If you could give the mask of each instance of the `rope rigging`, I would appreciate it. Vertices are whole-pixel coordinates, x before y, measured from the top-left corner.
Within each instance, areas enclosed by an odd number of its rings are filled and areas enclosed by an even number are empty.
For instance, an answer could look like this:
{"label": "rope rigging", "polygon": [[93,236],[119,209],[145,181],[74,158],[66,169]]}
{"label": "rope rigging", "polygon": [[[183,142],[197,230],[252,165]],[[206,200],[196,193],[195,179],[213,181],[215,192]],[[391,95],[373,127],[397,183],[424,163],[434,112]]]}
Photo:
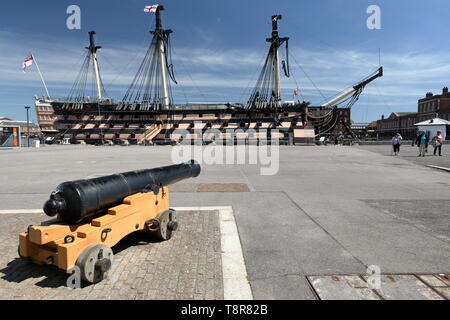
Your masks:
{"label": "rope rigging", "polygon": [[122,105],[134,104],[133,109],[139,102],[141,110],[161,110],[173,104],[173,98],[167,75],[169,76],[170,80],[177,84],[173,68],[172,57],[172,52],[170,40],[170,34],[173,30],[163,30],[161,23],[160,11],[164,10],[163,6],[158,6],[156,13],[156,27],[154,31],[150,31],[153,36],[147,51],[135,75],[122,100]]}
{"label": "rope rigging", "polygon": [[[100,97],[106,97],[106,91],[103,84],[100,74],[98,63],[96,59],[96,50],[102,47],[95,46],[93,36],[95,34],[94,30],[89,32],[90,38],[90,46],[86,47],[87,51],[84,58],[82,65],[78,74],[72,86],[66,99],[66,101],[75,102],[92,102],[96,101]],[[90,95],[86,95],[86,89],[91,66],[91,60],[92,62],[92,67],[93,71],[91,75],[91,90]],[[99,92],[96,93],[96,84]],[[98,78],[94,75],[98,73]]]}
{"label": "rope rigging", "polygon": [[246,105],[246,109],[277,109],[281,103],[280,85],[279,64],[279,57],[278,50],[284,42],[286,45],[286,59],[281,62],[286,77],[290,76],[289,64],[288,37],[279,38],[278,31],[278,25],[277,21],[281,19],[282,15],[274,15],[272,18],[272,37],[265,40],[270,43],[270,47],[262,69],[255,86]]}

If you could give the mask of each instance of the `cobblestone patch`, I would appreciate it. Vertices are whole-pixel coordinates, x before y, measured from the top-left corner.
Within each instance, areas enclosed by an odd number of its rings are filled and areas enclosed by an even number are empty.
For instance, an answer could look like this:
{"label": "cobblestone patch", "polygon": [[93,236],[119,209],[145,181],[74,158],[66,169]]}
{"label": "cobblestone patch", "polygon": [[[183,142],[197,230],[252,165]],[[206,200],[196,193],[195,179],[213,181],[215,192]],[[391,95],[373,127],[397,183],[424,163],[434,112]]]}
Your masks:
{"label": "cobblestone patch", "polygon": [[197,299],[223,299],[223,287],[219,217],[218,211],[177,211],[178,229],[169,241],[156,242],[143,233],[136,232],[125,238],[114,247],[114,263],[106,279],[96,284],[83,284],[81,289],[73,289],[66,287],[67,276],[65,272],[54,267],[40,266],[19,258],[17,254],[19,233],[24,231],[31,224],[37,224],[49,218],[42,214],[1,214],[0,225],[0,244],[2,251],[0,258],[0,299]]}

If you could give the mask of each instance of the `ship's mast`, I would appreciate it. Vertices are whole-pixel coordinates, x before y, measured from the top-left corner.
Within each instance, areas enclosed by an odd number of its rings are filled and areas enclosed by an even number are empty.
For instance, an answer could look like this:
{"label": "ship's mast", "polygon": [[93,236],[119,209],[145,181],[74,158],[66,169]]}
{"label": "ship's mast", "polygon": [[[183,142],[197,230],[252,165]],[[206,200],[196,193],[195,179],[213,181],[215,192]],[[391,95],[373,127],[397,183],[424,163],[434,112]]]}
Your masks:
{"label": "ship's mast", "polygon": [[283,17],[280,15],[272,15],[271,21],[272,25],[272,33],[270,38],[266,38],[266,41],[270,43],[270,47],[263,66],[258,79],[245,108],[252,109],[278,109],[281,105],[280,57],[279,52],[280,45],[286,44],[286,61],[281,62],[286,77],[290,76],[289,70],[288,49],[288,37],[279,37],[278,30],[278,21]]}
{"label": "ship's mast", "polygon": [[97,99],[101,99],[102,97],[101,84],[99,68],[96,54],[97,50],[101,48],[101,46],[96,46],[94,41],[94,37],[95,31],[90,31],[89,34],[90,46],[85,48],[90,51],[93,64],[93,68],[94,70],[96,83],[97,93]]}
{"label": "ship's mast", "polygon": [[165,52],[167,37],[173,30],[164,30],[162,27],[160,12],[165,8],[161,5],[159,5],[156,10],[155,15],[156,13],[156,25],[155,30],[150,32],[158,36],[157,43],[157,47],[159,51],[160,59],[159,58],[162,87],[162,105],[163,109],[168,109],[170,104],[169,93],[169,80],[167,76],[166,63],[166,54]]}
{"label": "ship's mast", "polygon": [[282,19],[282,15],[272,15],[272,37],[265,40],[271,43],[271,47],[272,53],[274,57],[274,61],[273,65],[275,78],[275,99],[278,106],[281,102],[281,90],[280,71],[279,48],[285,41],[289,40],[289,37],[284,37],[280,38],[278,32],[278,20]]}
{"label": "ship's mast", "polygon": [[161,12],[165,8],[159,4],[155,11],[155,29],[150,31],[153,36],[149,47],[133,80],[122,99],[123,103],[130,104],[139,104],[140,110],[168,110],[171,105],[171,95],[170,80],[177,84],[173,71],[173,66],[171,62],[170,36],[172,30],[163,29],[161,21]]}

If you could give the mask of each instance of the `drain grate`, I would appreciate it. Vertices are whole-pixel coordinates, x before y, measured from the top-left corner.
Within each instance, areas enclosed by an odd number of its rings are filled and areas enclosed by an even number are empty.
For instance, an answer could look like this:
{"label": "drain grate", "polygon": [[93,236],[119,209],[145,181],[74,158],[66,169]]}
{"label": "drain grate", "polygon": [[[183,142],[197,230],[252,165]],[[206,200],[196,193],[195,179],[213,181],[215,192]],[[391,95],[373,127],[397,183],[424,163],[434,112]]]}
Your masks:
{"label": "drain grate", "polygon": [[239,183],[199,183],[195,184],[194,183],[190,184],[176,184],[170,187],[170,192],[251,192],[247,184]]}
{"label": "drain grate", "polygon": [[319,299],[326,300],[450,300],[450,274],[384,274],[380,275],[380,284],[379,288],[371,288],[368,283],[369,275],[365,274],[350,274],[346,275],[317,275],[305,276]]}

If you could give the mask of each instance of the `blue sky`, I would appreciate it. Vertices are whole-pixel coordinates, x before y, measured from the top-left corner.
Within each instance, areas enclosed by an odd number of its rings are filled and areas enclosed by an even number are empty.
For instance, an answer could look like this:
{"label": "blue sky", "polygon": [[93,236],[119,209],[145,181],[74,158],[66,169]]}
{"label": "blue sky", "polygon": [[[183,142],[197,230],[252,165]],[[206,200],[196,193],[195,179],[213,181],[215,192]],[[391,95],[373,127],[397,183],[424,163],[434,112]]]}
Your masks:
{"label": "blue sky", "polygon": [[[24,105],[33,105],[33,95],[42,95],[44,91],[34,65],[26,74],[21,72],[21,62],[31,51],[36,56],[52,96],[63,97],[67,95],[81,64],[87,40],[87,32],[93,29],[97,31],[96,40],[103,48],[98,52],[104,85],[110,97],[121,99],[134,74],[150,40],[148,32],[154,21],[154,15],[143,12],[143,6],[157,3],[164,4],[163,25],[174,30],[172,41],[175,72],[180,84],[173,87],[175,102],[180,103],[200,101],[226,101],[245,102],[256,79],[268,46],[264,39],[270,35],[269,17],[276,12],[284,16],[279,25],[281,36],[290,36],[291,68],[294,78],[282,78],[283,98],[290,101],[293,89],[298,85],[304,99],[316,104],[338,93],[375,70],[378,65],[378,50],[381,49],[381,62],[385,67],[385,76],[368,85],[352,110],[352,118],[356,121],[371,121],[395,111],[415,111],[417,102],[427,91],[440,92],[443,86],[449,85],[450,65],[450,44],[448,40],[450,1],[442,0],[415,1],[395,0],[321,0],[317,1],[297,0],[282,1],[268,0],[225,1],[207,0],[164,0],[154,1],[128,0],[88,1],[80,0],[38,1],[25,0],[3,3],[0,14],[0,115],[18,119],[25,119]],[[81,30],[67,30],[66,25],[66,9],[71,3],[81,7]],[[370,30],[366,28],[367,7],[373,4],[381,7],[381,30]],[[300,65],[319,89],[319,93],[303,72]]]}

